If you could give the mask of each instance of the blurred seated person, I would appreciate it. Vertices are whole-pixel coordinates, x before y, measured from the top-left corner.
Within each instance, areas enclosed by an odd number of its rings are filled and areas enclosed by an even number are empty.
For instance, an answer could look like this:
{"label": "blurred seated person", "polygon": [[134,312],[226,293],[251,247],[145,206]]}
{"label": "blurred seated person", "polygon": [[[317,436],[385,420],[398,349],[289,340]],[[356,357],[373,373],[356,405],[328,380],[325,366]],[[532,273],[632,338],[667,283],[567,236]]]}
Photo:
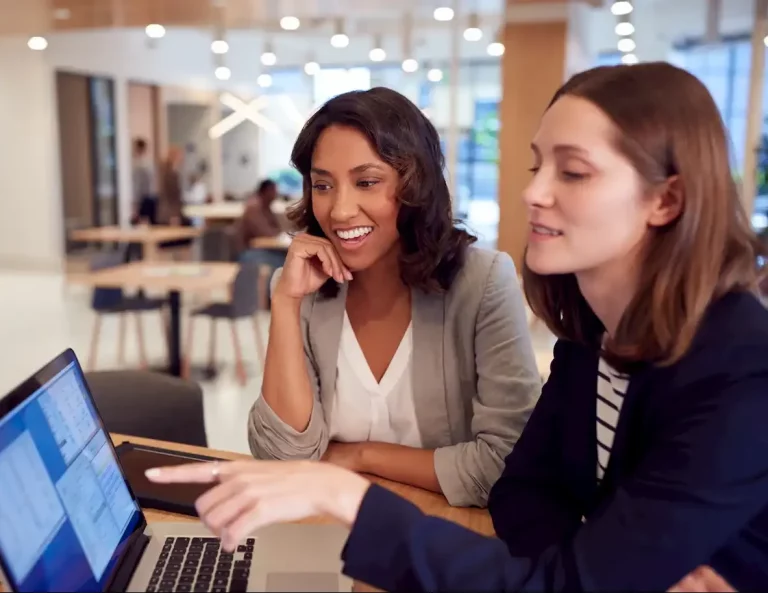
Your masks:
{"label": "blurred seated person", "polygon": [[247,256],[250,262],[257,259],[275,267],[280,267],[284,264],[285,252],[265,249],[251,249],[250,245],[253,239],[260,238],[269,238],[279,236],[282,230],[278,220],[270,207],[277,197],[277,185],[272,179],[265,179],[259,186],[254,194],[247,199],[242,218],[236,222],[234,230],[235,252],[242,258]]}
{"label": "blurred seated person", "polygon": [[[161,181],[160,204],[158,219],[159,224],[174,226],[191,226],[193,221],[183,215],[183,202],[180,172],[183,159],[183,154],[180,148],[173,145],[169,150],[167,157],[161,168]],[[180,239],[159,244],[161,248],[172,248],[188,246],[192,244],[192,239]]]}

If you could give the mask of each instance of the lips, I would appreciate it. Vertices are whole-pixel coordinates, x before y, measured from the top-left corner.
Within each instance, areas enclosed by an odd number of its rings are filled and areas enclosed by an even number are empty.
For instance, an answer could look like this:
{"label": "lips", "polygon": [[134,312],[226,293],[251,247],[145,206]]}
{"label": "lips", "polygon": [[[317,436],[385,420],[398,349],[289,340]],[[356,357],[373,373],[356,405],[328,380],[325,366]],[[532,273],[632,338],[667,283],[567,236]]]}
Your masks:
{"label": "lips", "polygon": [[564,234],[560,231],[543,225],[531,223],[531,227],[532,231],[536,234],[546,236],[551,236],[556,237]]}

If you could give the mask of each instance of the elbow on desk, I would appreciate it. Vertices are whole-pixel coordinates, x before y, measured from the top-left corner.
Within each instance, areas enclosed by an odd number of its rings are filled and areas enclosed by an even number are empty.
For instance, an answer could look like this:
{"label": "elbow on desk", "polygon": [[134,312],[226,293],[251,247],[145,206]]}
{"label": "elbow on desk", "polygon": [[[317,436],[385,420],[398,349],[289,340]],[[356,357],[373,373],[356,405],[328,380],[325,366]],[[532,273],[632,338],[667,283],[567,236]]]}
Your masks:
{"label": "elbow on desk", "polygon": [[259,397],[251,409],[248,420],[248,438],[250,450],[256,459],[269,460],[320,460],[328,446],[328,431],[321,413],[314,406],[308,427],[302,432],[297,431],[286,423],[277,415],[263,398]]}

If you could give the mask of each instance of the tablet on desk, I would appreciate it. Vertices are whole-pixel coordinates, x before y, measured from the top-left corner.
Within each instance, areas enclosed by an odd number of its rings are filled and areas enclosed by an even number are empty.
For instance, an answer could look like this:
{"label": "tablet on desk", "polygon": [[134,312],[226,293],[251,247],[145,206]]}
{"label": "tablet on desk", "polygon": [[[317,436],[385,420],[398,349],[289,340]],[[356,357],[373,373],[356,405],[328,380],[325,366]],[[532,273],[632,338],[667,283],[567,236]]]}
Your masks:
{"label": "tablet on desk", "polygon": [[122,442],[116,449],[122,467],[129,483],[142,507],[192,516],[198,516],[194,505],[197,498],[211,488],[214,484],[159,484],[151,482],[144,476],[147,469],[158,467],[203,462],[226,461],[218,458],[187,453],[136,444],[129,442]]}

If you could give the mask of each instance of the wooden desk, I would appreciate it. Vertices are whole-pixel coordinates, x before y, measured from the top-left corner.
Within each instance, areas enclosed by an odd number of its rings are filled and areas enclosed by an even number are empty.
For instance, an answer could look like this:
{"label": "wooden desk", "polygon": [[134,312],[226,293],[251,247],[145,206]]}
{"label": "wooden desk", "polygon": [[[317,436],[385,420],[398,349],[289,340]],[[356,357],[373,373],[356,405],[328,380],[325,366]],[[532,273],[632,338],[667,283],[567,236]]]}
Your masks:
{"label": "wooden desk", "polygon": [[210,292],[218,289],[227,288],[232,284],[240,266],[234,263],[176,263],[164,264],[141,262],[136,262],[83,274],[74,274],[67,277],[67,282],[102,288],[140,288],[160,290],[168,293],[170,311],[169,320],[169,373],[175,376],[181,376],[181,353],[180,292]]}
{"label": "wooden desk", "polygon": [[193,227],[152,225],[140,225],[128,227],[112,226],[98,227],[76,230],[70,232],[70,239],[78,241],[109,243],[113,242],[142,244],[143,248],[143,259],[148,262],[157,260],[159,245],[168,242],[196,238],[201,234],[201,230]]}
{"label": "wooden desk", "polygon": [[291,238],[286,239],[284,236],[278,236],[276,237],[259,237],[255,238],[250,241],[250,247],[254,249],[267,249],[272,250],[287,251],[291,244]]}
{"label": "wooden desk", "polygon": [[[488,510],[472,508],[459,508],[450,506],[442,495],[430,492],[406,485],[393,482],[379,478],[368,476],[372,481],[390,490],[407,499],[416,505],[423,511],[428,514],[446,519],[484,535],[495,535]],[[246,455],[174,443],[170,443],[117,434],[111,434],[112,440],[115,445],[128,441],[138,444],[165,448],[177,451],[210,456],[230,460],[247,460],[253,458]],[[192,517],[148,509],[144,511],[148,521],[196,521]],[[329,523],[334,519],[320,517],[303,521],[307,523]]]}
{"label": "wooden desk", "polygon": [[192,204],[184,206],[182,210],[183,214],[190,218],[200,218],[205,220],[206,224],[213,223],[230,223],[242,217],[245,207],[245,202],[216,202],[205,204]]}

